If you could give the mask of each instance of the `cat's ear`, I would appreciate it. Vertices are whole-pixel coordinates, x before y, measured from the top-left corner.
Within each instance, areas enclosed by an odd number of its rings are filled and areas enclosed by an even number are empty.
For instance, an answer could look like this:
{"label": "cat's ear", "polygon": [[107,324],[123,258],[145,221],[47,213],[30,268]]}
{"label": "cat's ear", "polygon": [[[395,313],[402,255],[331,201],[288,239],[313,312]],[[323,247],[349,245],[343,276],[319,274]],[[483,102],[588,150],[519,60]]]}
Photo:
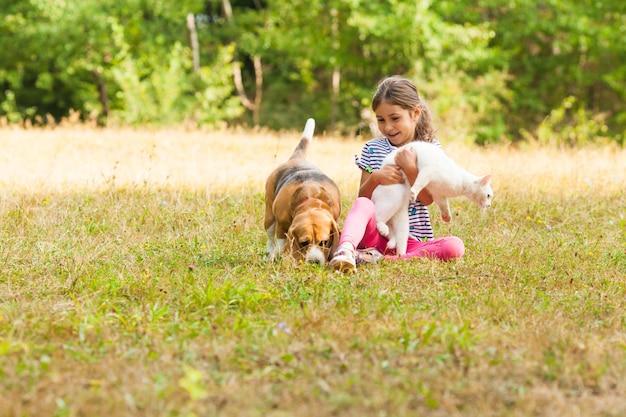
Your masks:
{"label": "cat's ear", "polygon": [[491,175],[486,175],[481,178],[480,183],[482,185],[488,185],[491,180]]}

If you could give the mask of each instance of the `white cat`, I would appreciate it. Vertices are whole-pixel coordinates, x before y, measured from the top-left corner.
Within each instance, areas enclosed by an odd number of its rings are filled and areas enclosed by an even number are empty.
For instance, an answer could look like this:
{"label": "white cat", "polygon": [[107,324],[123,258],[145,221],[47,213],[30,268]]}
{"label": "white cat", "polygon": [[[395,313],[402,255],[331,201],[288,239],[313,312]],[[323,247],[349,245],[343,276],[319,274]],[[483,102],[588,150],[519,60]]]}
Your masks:
{"label": "white cat", "polygon": [[[412,187],[405,176],[405,182],[401,184],[379,185],[375,188],[371,198],[375,205],[376,210],[377,228],[382,235],[388,238],[388,248],[396,248],[397,255],[405,255],[409,233],[409,220],[408,207],[410,200],[415,200],[422,189],[426,188],[439,208],[443,221],[447,222],[451,220],[449,205],[447,199],[459,196],[465,196],[483,209],[489,207],[494,193],[490,185],[491,175],[480,177],[473,175],[456,164],[452,159],[448,157],[440,147],[432,143],[420,141],[415,141],[403,146],[414,148],[417,158],[418,175]],[[395,155],[402,147],[385,156],[382,166],[395,163]]]}

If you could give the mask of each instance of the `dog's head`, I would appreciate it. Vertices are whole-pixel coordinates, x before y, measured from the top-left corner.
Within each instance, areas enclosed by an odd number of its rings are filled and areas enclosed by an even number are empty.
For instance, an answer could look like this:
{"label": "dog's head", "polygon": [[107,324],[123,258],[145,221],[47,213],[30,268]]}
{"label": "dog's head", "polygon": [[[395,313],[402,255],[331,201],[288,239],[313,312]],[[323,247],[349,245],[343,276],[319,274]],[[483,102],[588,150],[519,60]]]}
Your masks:
{"label": "dog's head", "polygon": [[339,236],[340,236],[337,223],[329,210],[319,207],[315,207],[304,210],[300,210],[295,216],[287,233],[287,242],[283,249],[284,254],[289,256],[298,263],[302,263],[306,262],[324,265],[331,259],[338,246]]}

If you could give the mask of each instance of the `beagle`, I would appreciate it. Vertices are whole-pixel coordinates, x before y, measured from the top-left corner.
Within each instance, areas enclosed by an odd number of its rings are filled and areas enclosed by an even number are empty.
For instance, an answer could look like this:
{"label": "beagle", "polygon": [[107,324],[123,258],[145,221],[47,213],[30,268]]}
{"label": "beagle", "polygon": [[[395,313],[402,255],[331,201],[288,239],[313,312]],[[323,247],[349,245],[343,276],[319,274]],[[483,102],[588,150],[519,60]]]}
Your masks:
{"label": "beagle", "polygon": [[308,119],[299,143],[288,160],[277,167],[267,178],[265,190],[265,220],[264,224],[268,239],[266,250],[266,258],[271,262],[281,255],[289,256],[298,263],[310,262],[324,265],[329,261],[338,245],[339,233],[337,222],[341,212],[340,193],[337,185],[314,164],[306,160],[307,150],[312,141],[315,124],[314,119]]}

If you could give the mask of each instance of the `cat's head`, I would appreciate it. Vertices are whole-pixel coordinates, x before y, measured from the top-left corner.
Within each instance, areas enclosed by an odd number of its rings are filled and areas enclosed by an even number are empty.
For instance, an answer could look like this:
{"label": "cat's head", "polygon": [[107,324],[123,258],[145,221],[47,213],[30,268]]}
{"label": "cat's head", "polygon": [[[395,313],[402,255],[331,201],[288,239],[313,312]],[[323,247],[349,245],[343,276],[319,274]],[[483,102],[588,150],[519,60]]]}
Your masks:
{"label": "cat's head", "polygon": [[494,194],[493,190],[490,184],[491,180],[491,175],[486,175],[475,180],[475,189],[472,196],[472,200],[483,209],[490,207]]}

